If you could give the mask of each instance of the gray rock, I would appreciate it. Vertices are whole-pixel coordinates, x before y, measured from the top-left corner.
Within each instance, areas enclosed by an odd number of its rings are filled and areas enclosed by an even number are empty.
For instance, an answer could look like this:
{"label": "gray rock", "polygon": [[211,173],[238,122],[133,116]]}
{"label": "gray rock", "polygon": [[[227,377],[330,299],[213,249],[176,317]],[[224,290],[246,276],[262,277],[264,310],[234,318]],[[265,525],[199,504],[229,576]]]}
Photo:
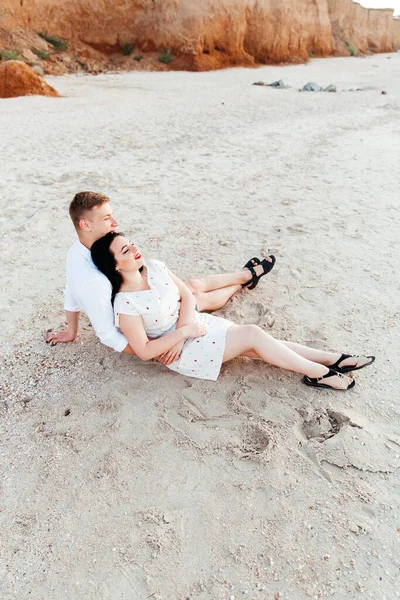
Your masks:
{"label": "gray rock", "polygon": [[267,84],[267,86],[282,89],[287,89],[291,87],[283,82],[283,80],[277,80],[279,81],[275,81],[269,84]]}
{"label": "gray rock", "polygon": [[262,86],[278,88],[279,89],[287,89],[291,87],[283,82],[283,80],[279,80],[268,84],[260,81],[258,82],[253,83],[252,85]]}
{"label": "gray rock", "polygon": [[317,84],[312,82],[308,82],[308,83],[304,85],[301,91],[310,91],[315,92],[322,91],[323,89],[322,87]]}
{"label": "gray rock", "polygon": [[325,92],[337,92],[337,87],[333,84],[331,84],[322,90]]}

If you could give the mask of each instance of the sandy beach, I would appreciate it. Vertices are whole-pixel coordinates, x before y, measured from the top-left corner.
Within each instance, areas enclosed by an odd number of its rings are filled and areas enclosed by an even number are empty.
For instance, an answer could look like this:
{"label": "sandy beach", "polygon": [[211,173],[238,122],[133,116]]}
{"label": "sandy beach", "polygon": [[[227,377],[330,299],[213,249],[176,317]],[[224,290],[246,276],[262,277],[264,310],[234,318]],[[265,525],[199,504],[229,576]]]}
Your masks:
{"label": "sandy beach", "polygon": [[[369,598],[391,600],[400,597],[399,424],[400,411],[399,242],[400,53],[396,54],[314,60],[307,64],[207,72],[129,73],[45,78],[63,98],[28,97],[0,100],[1,204],[1,390],[0,600],[280,600]],[[277,265],[253,292],[241,291],[217,314],[239,323],[256,323],[276,337],[337,351],[377,355],[375,365],[354,373],[356,388],[346,393],[306,388],[298,375],[244,358],[225,364],[217,383],[181,377],[153,361],[146,363],[103,347],[82,314],[79,337],[71,344],[48,347],[43,332],[64,324],[63,297],[66,252],[76,238],[67,207],[74,194],[85,189],[108,194],[121,229],[137,243],[146,257],[161,259],[182,278],[240,269],[249,258],[274,253]],[[298,92],[309,81],[338,87],[338,93]],[[251,85],[280,79],[293,87],[283,90]]]}

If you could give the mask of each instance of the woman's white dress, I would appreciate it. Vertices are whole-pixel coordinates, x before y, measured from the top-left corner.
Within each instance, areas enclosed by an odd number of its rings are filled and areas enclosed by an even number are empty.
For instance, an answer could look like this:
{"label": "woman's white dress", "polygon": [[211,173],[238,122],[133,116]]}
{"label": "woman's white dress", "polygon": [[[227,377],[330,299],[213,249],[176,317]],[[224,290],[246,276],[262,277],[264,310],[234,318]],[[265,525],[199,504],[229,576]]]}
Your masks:
{"label": "woman's white dress", "polygon": [[[165,264],[157,260],[149,260],[144,263],[147,269],[148,283],[151,289],[137,292],[120,292],[115,296],[114,306],[115,322],[119,328],[119,314],[142,316],[146,333],[150,340],[167,334],[176,329],[180,307],[180,295],[177,286],[169,275]],[[205,336],[187,340],[184,345],[180,358],[167,367],[183,375],[202,379],[217,380],[220,370],[225,347],[226,330],[233,325],[231,321],[196,311],[195,320],[203,325],[207,331]]]}

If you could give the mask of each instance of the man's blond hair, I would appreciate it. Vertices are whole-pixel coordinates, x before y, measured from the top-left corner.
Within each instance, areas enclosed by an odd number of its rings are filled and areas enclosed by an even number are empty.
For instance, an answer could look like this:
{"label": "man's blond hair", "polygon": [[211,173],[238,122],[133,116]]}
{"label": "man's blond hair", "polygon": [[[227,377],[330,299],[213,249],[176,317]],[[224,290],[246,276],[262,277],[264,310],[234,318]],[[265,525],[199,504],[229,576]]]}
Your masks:
{"label": "man's blond hair", "polygon": [[106,195],[89,191],[84,191],[76,194],[70,204],[69,209],[69,215],[76,229],[79,230],[79,221],[84,218],[86,213],[95,207],[102,205],[110,200]]}

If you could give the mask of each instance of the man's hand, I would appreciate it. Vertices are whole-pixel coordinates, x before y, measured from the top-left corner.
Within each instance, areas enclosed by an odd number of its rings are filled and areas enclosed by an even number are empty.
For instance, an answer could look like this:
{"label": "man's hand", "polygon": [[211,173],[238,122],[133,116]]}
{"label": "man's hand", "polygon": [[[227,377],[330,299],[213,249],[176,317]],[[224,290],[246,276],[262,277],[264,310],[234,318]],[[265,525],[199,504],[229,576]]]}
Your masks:
{"label": "man's hand", "polygon": [[161,355],[157,357],[157,360],[164,365],[168,365],[179,359],[182,351],[185,340],[180,342],[174,346],[169,350]]}
{"label": "man's hand", "polygon": [[46,343],[51,343],[49,344],[53,346],[59,343],[66,343],[74,341],[76,337],[76,334],[68,329],[56,332],[54,331],[48,331],[45,336]]}
{"label": "man's hand", "polygon": [[59,343],[65,343],[72,342],[77,336],[78,332],[79,312],[66,311],[66,316],[67,326],[64,330],[56,332],[52,331],[51,329],[46,332],[45,339],[46,343],[51,343],[49,344],[53,346]]}

